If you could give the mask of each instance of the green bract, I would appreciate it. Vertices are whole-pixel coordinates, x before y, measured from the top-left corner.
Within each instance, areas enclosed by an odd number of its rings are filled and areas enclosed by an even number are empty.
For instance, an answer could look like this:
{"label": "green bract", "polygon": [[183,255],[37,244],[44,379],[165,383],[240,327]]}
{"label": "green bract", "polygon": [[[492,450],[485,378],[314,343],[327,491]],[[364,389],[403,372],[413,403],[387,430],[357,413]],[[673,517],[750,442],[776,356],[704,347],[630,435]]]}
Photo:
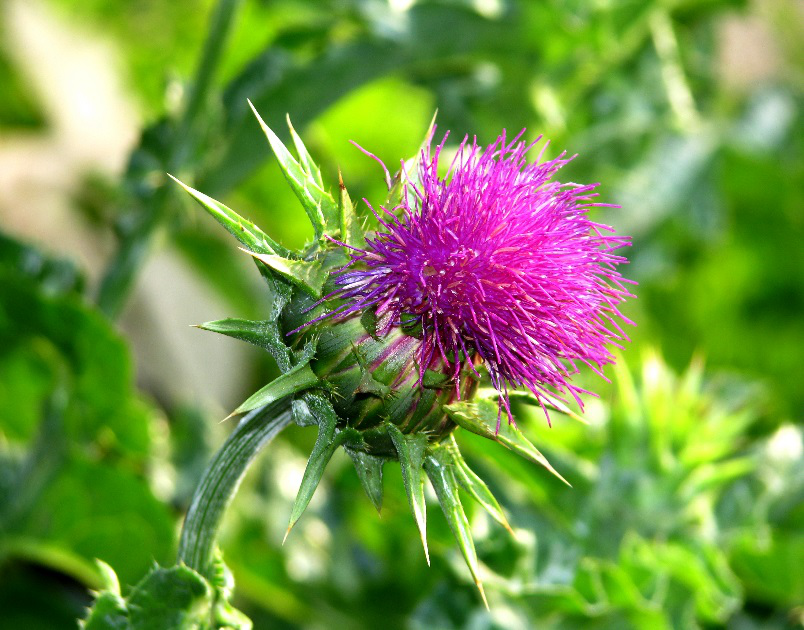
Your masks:
{"label": "green bract", "polygon": [[[415,358],[419,341],[416,331],[397,326],[381,337],[374,313],[369,310],[351,318],[317,321],[336,306],[337,299],[326,299],[336,288],[331,274],[350,261],[347,245],[360,246],[366,236],[342,180],[337,200],[325,187],[320,171],[289,121],[290,134],[298,157],[294,156],[255,112],[279,164],[314,227],[314,240],[301,251],[290,251],[274,241],[260,229],[223,204],[178,181],[240,243],[243,250],[252,256],[272,296],[272,304],[263,321],[227,319],[202,324],[198,327],[243,340],[267,350],[276,361],[282,374],[248,398],[231,415],[257,411],[278,401],[289,401],[294,422],[302,426],[316,425],[319,431],[291,514],[288,532],[303,513],[322,477],[326,465],[339,445],[349,454],[368,497],[379,511],[382,499],[382,469],[388,459],[399,461],[409,502],[427,555],[424,479],[428,477],[484,601],[473,540],[459,494],[461,488],[481,504],[494,519],[510,530],[504,513],[484,482],[470,469],[459,450],[453,434],[459,427],[497,442],[560,476],[514,425],[498,428],[497,391],[481,389],[476,375],[468,369],[462,376],[459,393],[450,374],[429,368],[421,378]],[[404,194],[401,173],[391,190],[392,197]],[[549,401],[560,411],[568,411],[557,401]],[[414,159],[408,172],[416,172]]]}

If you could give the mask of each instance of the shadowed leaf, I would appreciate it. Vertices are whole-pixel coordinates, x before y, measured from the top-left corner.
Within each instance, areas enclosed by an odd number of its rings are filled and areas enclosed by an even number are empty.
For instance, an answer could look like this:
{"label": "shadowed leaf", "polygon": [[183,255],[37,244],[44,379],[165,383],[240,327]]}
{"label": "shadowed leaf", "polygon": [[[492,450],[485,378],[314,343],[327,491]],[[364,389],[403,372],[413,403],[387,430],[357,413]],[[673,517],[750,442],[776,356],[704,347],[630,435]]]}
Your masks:
{"label": "shadowed leaf", "polygon": [[443,447],[433,447],[429,451],[424,464],[425,469],[438,498],[447,521],[459,546],[486,608],[488,604],[483,587],[478,575],[478,561],[469,524],[459,498],[458,485],[454,473],[454,467],[447,449]]}
{"label": "shadowed leaf", "polygon": [[347,449],[347,453],[351,458],[353,462],[360,481],[367,495],[378,512],[381,512],[383,494],[382,477],[385,459],[381,457],[376,456],[357,450]]}
{"label": "shadowed leaf", "polygon": [[405,487],[421,538],[428,564],[430,563],[426,535],[426,507],[424,495],[422,471],[425,450],[428,442],[426,434],[403,434],[396,426],[389,423],[387,428],[399,458]]}

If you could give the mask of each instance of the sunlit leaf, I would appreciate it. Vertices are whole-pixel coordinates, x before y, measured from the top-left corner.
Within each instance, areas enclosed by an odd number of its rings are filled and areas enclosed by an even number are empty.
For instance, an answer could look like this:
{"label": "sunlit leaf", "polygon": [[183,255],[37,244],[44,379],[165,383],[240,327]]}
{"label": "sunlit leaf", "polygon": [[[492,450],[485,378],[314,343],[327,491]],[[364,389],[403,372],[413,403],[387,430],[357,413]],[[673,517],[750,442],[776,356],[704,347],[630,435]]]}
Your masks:
{"label": "sunlit leaf", "polygon": [[497,401],[486,399],[480,399],[473,401],[460,401],[444,406],[444,409],[451,419],[464,429],[486,438],[500,443],[520,455],[536,463],[541,465],[565,483],[569,484],[552,466],[547,460],[514,425],[502,420],[499,424],[499,430],[497,430],[500,413]]}

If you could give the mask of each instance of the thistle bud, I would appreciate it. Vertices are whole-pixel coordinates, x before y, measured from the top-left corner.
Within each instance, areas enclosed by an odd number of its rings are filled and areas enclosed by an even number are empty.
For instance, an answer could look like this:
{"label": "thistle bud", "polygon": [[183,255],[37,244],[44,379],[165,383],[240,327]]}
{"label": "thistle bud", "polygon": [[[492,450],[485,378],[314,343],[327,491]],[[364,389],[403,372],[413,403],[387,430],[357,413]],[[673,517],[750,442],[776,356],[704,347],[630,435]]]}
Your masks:
{"label": "thistle bud", "polygon": [[611,234],[611,229],[588,219],[596,185],[561,184],[552,178],[569,161],[564,154],[550,161],[526,161],[536,144],[502,135],[486,149],[464,138],[444,175],[439,167],[447,136],[433,148],[433,125],[417,158],[403,164],[395,182],[386,173],[390,191],[389,201],[375,209],[366,201],[379,227],[368,234],[359,226],[354,207],[342,182],[337,200],[326,190],[319,170],[291,125],[296,159],[257,115],[277,159],[313,224],[315,239],[303,252],[290,252],[224,205],[184,186],[234,236],[255,259],[272,295],[272,306],[264,321],[224,320],[200,326],[261,345],[275,357],[282,375],[246,400],[234,413],[246,412],[283,398],[292,398],[294,419],[301,425],[317,425],[319,434],[291,515],[290,529],[306,507],[334,450],[342,445],[351,456],[368,495],[379,510],[382,494],[382,466],[388,459],[400,462],[408,497],[426,550],[423,471],[430,480],[479,589],[477,559],[457,488],[462,488],[506,528],[509,524],[494,497],[461,457],[453,433],[460,427],[500,443],[559,475],[513,423],[510,397],[524,395],[544,409],[555,408],[568,413],[567,397],[583,404],[571,377],[582,363],[597,371],[614,359],[608,348],[626,338],[616,321],[626,321],[616,307],[628,294],[615,267],[626,260],[614,252],[629,240]]}

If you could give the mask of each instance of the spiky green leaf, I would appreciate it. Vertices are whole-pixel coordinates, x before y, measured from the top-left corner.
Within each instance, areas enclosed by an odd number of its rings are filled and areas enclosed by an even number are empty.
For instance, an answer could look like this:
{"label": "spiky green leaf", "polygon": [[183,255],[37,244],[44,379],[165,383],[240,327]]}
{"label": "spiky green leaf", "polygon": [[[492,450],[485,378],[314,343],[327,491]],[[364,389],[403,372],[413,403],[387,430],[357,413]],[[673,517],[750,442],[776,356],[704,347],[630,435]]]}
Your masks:
{"label": "spiky green leaf", "polygon": [[288,258],[272,254],[265,254],[244,250],[255,258],[295,284],[317,299],[321,297],[323,286],[328,276],[328,268],[319,261],[308,261]]}
{"label": "spiky green leaf", "polygon": [[379,398],[386,398],[391,395],[392,391],[390,387],[375,379],[370,371],[366,370],[361,373],[363,374],[355,390],[356,393],[373,395]]}
{"label": "spiky green leaf", "polygon": [[448,439],[442,442],[447,454],[451,458],[452,469],[456,479],[462,488],[470,494],[487,512],[493,518],[511,533],[513,532],[500,505],[486,484],[469,466],[462,455],[455,440],[454,435],[450,435]]}
{"label": "spiky green leaf", "polygon": [[212,614],[213,628],[251,630],[253,625],[249,618],[230,603],[234,588],[234,577],[231,571],[224,561],[221,551],[217,548],[208,579],[216,594],[213,606]]}
{"label": "spiky green leaf", "polygon": [[498,431],[499,408],[497,401],[488,399],[478,399],[474,401],[460,401],[444,406],[444,410],[454,422],[463,428],[471,432],[504,445],[516,453],[544,467],[567,485],[571,485],[553,467],[541,452],[513,425],[504,420],[500,422]]}
{"label": "spiky green leaf", "polygon": [[258,227],[218,201],[187,185],[171,175],[168,175],[201,204],[204,209],[250,251],[262,254],[281,255],[288,255],[289,251],[274,241]]}
{"label": "spiky green leaf", "polygon": [[313,181],[319,188],[323,189],[323,181],[320,169],[314,161],[308,151],[301,138],[291,123],[290,116],[286,114],[286,120],[293,143],[299,158],[299,162],[303,170]]}
{"label": "spiky green leaf", "polygon": [[308,505],[321,480],[326,466],[340,442],[336,429],[338,418],[336,413],[330,402],[319,394],[309,392],[302,396],[301,402],[306,408],[305,412],[314,418],[318,426],[318,434],[304,473],[291,513],[285,539]]}
{"label": "spiky green leaf", "polygon": [[387,429],[398,455],[405,488],[421,538],[428,565],[430,561],[426,535],[426,507],[424,495],[422,467],[423,467],[425,450],[428,444],[427,435],[420,433],[404,434],[394,425],[387,423]]}
{"label": "spiky green leaf", "polygon": [[200,324],[195,327],[204,330],[211,331],[251,343],[268,351],[275,360],[283,373],[292,370],[291,359],[291,352],[282,339],[282,334],[276,321],[263,320],[257,321],[235,318],[229,318]]}
{"label": "spiky green leaf", "polygon": [[389,386],[374,378],[373,372],[369,369],[366,361],[359,349],[353,343],[353,355],[357,362],[361,373],[361,378],[355,390],[356,393],[367,394],[382,398],[387,398],[392,392]]}
{"label": "spiky green leaf", "polygon": [[79,627],[83,630],[126,630],[130,627],[125,602],[119,594],[103,590],[97,597],[87,617],[79,622]]}
{"label": "spiky green leaf", "polygon": [[454,384],[453,376],[450,374],[427,369],[422,378],[422,387],[429,389],[441,389]]}
{"label": "spiky green leaf", "polygon": [[378,325],[376,310],[377,309],[369,307],[364,310],[360,318],[361,324],[366,333],[370,335],[375,340],[379,340],[377,329]]}
{"label": "spiky green leaf", "polygon": [[247,412],[270,403],[312,387],[318,384],[319,380],[310,367],[309,362],[305,362],[297,365],[289,371],[276,378],[250,397],[235,410],[230,416]]}
{"label": "spiky green leaf", "polygon": [[309,170],[302,165],[312,161],[304,148],[301,163],[295,159],[275,133],[268,127],[250,101],[250,106],[268,140],[273,151],[288,182],[301,203],[313,226],[316,239],[320,238],[324,233],[333,233],[339,228],[338,211],[335,201],[330,193],[319,183],[320,173],[316,176],[317,167],[313,170]]}
{"label": "spiky green leaf", "polygon": [[212,606],[213,592],[210,586],[200,574],[185,566],[177,566],[169,568],[156,567],[134,589],[128,599],[130,626],[132,630],[143,630],[157,628],[188,628],[198,627],[208,622]]}
{"label": "spiky green leaf", "polygon": [[385,458],[369,454],[359,450],[346,449],[347,452],[354,464],[359,479],[363,488],[377,511],[381,512],[383,494],[382,477]]}
{"label": "spiky green leaf", "polygon": [[[208,629],[252,630],[252,623],[245,615],[231,606],[228,601],[231,595],[231,589],[229,585],[208,581],[199,573],[183,564],[167,568],[156,565],[131,591],[127,598],[123,598],[114,588],[102,591],[98,596],[86,619],[80,622],[82,630],[151,630],[157,628],[168,628],[177,630]],[[227,571],[219,558],[215,567]]]}
{"label": "spiky green leaf", "polygon": [[[556,397],[556,396],[541,392],[539,399],[530,392],[526,390],[513,390],[508,393],[510,400],[515,401],[520,401],[526,404],[556,410],[584,424],[589,424],[581,415],[571,409],[567,404]],[[491,388],[480,388],[477,392],[477,396],[483,398],[491,398],[498,395],[497,391]]]}
{"label": "spiky green leaf", "polygon": [[79,626],[84,630],[112,630],[128,628],[128,614],[125,601],[121,595],[118,577],[112,568],[108,564],[96,559],[96,566],[98,567],[102,583],[102,589],[98,594],[87,618],[79,621]]}
{"label": "spiky green leaf", "polygon": [[479,578],[479,565],[470,527],[459,497],[459,487],[454,472],[454,465],[448,450],[444,447],[437,445],[429,449],[424,465],[427,474],[435,491],[447,521],[451,529],[482,598],[488,609],[488,604],[482,584]]}

